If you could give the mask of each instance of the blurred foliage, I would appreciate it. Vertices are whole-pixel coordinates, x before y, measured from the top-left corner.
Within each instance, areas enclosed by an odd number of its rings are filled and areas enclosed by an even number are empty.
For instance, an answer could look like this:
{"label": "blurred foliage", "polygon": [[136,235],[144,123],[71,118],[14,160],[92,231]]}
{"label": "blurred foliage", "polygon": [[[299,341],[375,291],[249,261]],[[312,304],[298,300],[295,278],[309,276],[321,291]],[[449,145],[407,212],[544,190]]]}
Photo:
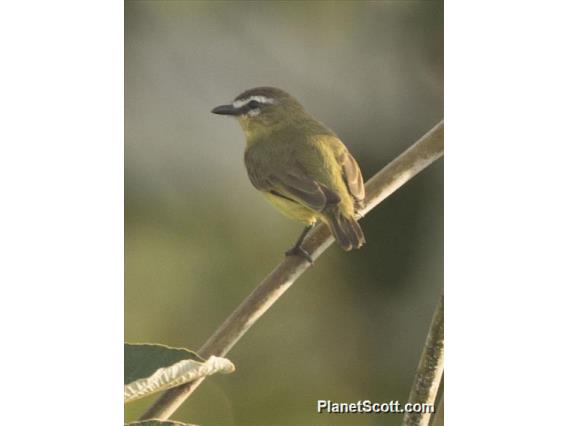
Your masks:
{"label": "blurred foliage", "polygon": [[[367,179],[443,118],[443,3],[435,1],[318,2],[264,2],[126,1],[125,6],[125,302],[125,339],[130,342],[152,342],[197,348],[281,259],[301,231],[301,225],[289,221],[271,208],[250,185],[243,164],[244,137],[234,120],[209,114],[212,107],[233,99],[239,92],[255,86],[271,85],[283,88],[298,98],[310,112],[335,130],[357,158]],[[315,413],[318,398],[346,402],[367,399],[378,402],[406,401],[443,278],[443,164],[440,160],[394,194],[361,222],[368,242],[364,249],[346,254],[334,245],[284,296],[235,347],[229,355],[238,368],[234,375],[210,377],[175,415],[176,419],[212,426],[249,425],[399,425],[401,415],[328,415]],[[126,406],[126,420],[135,419],[151,401],[144,399]]]}

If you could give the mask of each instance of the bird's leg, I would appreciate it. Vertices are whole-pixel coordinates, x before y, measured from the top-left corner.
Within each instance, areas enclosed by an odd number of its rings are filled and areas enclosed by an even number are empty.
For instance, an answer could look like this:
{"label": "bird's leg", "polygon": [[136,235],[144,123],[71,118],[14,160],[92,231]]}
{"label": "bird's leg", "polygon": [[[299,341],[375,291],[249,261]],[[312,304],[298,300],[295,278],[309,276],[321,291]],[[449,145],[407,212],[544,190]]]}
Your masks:
{"label": "bird's leg", "polygon": [[301,246],[305,238],[309,232],[315,225],[315,223],[312,223],[304,228],[300,236],[292,248],[285,252],[286,256],[299,256],[307,260],[311,264],[313,264],[313,260],[310,254],[304,249]]}

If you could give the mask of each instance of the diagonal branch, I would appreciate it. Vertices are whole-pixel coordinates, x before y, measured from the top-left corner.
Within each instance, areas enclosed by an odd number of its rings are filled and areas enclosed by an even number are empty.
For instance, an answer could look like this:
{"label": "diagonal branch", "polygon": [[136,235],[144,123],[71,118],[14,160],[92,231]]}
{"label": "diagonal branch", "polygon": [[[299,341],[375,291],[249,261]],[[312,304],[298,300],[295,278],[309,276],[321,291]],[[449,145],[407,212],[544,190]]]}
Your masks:
{"label": "diagonal branch", "polygon": [[[295,256],[285,258],[232,313],[198,351],[201,356],[206,358],[212,355],[224,356],[250,328],[310,266],[307,261]],[[366,195],[365,206],[361,212],[362,217],[417,174],[443,155],[443,120],[410,147],[370,179],[366,184]],[[202,379],[167,390],[143,415],[140,419],[167,419],[200,384]],[[303,242],[303,247],[315,261],[332,243],[334,239],[325,225],[317,225]]]}
{"label": "diagonal branch", "polygon": [[[426,341],[419,363],[409,398],[409,403],[429,404],[434,407],[443,372],[444,356],[444,296],[442,294],[435,310]],[[403,419],[402,426],[428,426],[431,416],[430,412],[424,411],[422,412],[407,412]],[[435,407],[437,411],[441,407]]]}

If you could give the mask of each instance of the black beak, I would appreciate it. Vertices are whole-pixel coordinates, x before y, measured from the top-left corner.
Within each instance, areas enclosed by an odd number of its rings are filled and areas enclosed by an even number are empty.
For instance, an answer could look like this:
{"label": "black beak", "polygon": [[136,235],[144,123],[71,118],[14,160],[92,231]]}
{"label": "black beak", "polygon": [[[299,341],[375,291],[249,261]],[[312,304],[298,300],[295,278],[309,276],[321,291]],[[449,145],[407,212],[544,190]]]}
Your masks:
{"label": "black beak", "polygon": [[231,115],[235,116],[240,114],[240,110],[232,105],[228,104],[230,105],[221,105],[214,108],[211,112],[215,114],[226,115]]}

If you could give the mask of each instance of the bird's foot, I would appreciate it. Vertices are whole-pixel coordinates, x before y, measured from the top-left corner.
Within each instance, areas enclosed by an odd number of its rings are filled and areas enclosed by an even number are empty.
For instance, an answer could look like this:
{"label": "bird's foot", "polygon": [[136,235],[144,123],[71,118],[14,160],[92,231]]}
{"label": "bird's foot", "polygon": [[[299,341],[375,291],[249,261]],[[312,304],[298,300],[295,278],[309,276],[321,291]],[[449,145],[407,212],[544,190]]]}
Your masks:
{"label": "bird's foot", "polygon": [[314,263],[314,261],[310,254],[304,249],[300,246],[296,245],[290,249],[285,252],[286,257],[287,256],[297,256],[302,258],[312,264]]}

